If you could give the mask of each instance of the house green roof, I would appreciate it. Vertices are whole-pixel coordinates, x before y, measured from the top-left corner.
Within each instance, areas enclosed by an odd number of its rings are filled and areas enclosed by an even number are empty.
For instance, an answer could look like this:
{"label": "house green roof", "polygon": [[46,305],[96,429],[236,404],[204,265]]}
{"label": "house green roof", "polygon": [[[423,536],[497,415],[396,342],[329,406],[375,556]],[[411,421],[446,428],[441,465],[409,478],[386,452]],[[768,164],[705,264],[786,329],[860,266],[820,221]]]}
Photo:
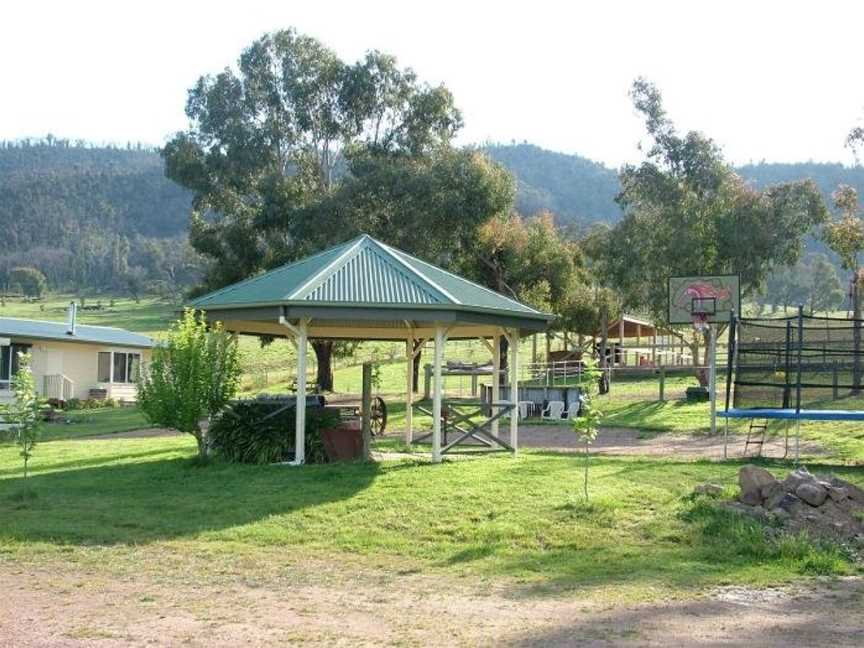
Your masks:
{"label": "house green roof", "polygon": [[0,337],[4,337],[16,339],[33,339],[98,344],[112,346],[142,348],[152,348],[154,344],[153,340],[149,337],[122,329],[110,327],[76,324],[74,334],[70,334],[68,324],[64,322],[58,322],[12,318],[0,318]]}
{"label": "house green roof", "polygon": [[532,320],[548,321],[552,317],[528,306],[391,247],[364,234],[357,239],[208,294],[193,301],[192,307],[207,310],[220,310],[267,306],[361,307],[388,310],[462,310],[511,316]]}

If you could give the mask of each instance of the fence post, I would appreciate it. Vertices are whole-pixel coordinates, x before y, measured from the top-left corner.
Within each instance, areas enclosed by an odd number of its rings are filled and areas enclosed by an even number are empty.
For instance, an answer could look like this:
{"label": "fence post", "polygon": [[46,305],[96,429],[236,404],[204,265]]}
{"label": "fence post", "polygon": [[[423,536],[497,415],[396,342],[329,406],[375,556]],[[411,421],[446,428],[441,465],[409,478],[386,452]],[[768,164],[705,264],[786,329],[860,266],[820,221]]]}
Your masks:
{"label": "fence post", "polygon": [[665,399],[665,385],[666,371],[665,367],[661,366],[659,372],[659,401],[664,403]]}
{"label": "fence post", "polygon": [[832,392],[833,400],[837,400],[839,397],[839,382],[838,369],[836,361],[834,361],[832,369]]}
{"label": "fence post", "polygon": [[362,422],[361,426],[362,434],[362,442],[363,446],[362,451],[364,461],[369,461],[371,456],[371,392],[372,362],[364,362],[362,366],[362,393],[361,402]]}

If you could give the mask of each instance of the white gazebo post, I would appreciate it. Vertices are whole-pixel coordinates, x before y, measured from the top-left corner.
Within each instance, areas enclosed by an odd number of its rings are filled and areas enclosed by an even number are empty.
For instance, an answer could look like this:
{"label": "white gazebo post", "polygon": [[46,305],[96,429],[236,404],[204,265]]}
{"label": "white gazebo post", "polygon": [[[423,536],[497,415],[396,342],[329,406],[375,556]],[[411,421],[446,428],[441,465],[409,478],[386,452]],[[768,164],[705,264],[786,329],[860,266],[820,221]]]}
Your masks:
{"label": "white gazebo post", "polygon": [[[501,365],[500,342],[500,334],[496,333],[492,338],[492,342],[491,349],[493,358],[493,369],[491,399],[492,403],[496,403],[500,401],[500,386],[501,378],[500,373]],[[491,424],[491,433],[495,438],[499,438],[499,421],[496,417]],[[496,416],[499,408],[493,405],[490,411],[491,416]]]}
{"label": "white gazebo post", "polygon": [[414,388],[413,371],[415,354],[414,353],[414,339],[413,332],[406,341],[406,388],[405,443],[409,445],[413,442],[413,394]]}
{"label": "white gazebo post", "polygon": [[432,460],[436,463],[440,463],[442,459],[441,454],[441,432],[442,410],[442,401],[443,383],[442,378],[443,348],[446,341],[446,336],[444,328],[440,325],[436,325],[435,330],[435,343],[433,368],[434,376],[433,417],[432,452]]}
{"label": "white gazebo post", "polygon": [[306,411],[307,346],[308,324],[307,320],[301,320],[298,325],[297,338],[297,391],[295,412],[296,416],[295,423],[295,465],[302,465],[305,461],[305,433]]}
{"label": "white gazebo post", "polygon": [[509,342],[511,351],[510,370],[510,400],[514,406],[510,414],[510,445],[513,447],[514,455],[518,452],[518,429],[519,407],[518,380],[519,376],[518,367],[519,341],[519,329],[513,329],[511,333]]}
{"label": "white gazebo post", "polygon": [[288,330],[289,336],[295,347],[297,354],[297,383],[295,409],[295,458],[291,465],[299,466],[305,463],[305,433],[306,411],[306,377],[307,365],[308,319],[301,319],[296,326],[292,325],[284,316],[280,316],[279,323]]}

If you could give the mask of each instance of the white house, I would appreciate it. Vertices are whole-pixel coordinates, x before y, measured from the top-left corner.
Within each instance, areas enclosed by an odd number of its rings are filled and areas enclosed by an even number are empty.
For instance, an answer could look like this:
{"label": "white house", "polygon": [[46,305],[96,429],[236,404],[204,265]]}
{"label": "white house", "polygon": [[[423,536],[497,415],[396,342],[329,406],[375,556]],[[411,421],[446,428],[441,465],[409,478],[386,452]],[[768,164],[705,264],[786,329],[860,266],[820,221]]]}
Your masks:
{"label": "white house", "polygon": [[73,304],[68,323],[12,318],[0,318],[0,401],[11,399],[11,380],[18,368],[18,354],[22,352],[31,354],[31,365],[38,391],[46,398],[66,401],[72,398],[85,399],[93,397],[112,398],[121,401],[135,401],[137,395],[135,382],[142,363],[148,362],[154,343],[150,337],[118,328],[76,324]]}

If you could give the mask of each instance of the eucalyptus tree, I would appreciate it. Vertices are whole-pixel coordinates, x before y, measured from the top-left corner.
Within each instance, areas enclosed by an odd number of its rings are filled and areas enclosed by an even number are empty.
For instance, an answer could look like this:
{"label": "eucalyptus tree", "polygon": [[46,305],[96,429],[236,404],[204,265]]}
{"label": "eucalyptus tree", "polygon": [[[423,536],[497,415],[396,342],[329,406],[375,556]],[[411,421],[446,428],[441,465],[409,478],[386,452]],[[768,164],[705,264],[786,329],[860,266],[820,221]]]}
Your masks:
{"label": "eucalyptus tree", "polygon": [[[357,62],[347,63],[315,39],[290,29],[265,35],[243,51],[235,68],[201,77],[189,93],[186,110],[191,126],[175,136],[162,150],[168,176],[194,192],[189,242],[208,260],[202,291],[221,287],[365,231],[436,262],[451,266],[460,258],[474,228],[495,213],[509,209],[514,193],[512,178],[476,152],[453,150],[450,145],[463,120],[447,87],[422,84],[412,70],[399,67],[394,57],[372,50]],[[320,388],[332,388],[331,341],[314,340]]]}
{"label": "eucalyptus tree", "polygon": [[843,268],[852,273],[850,289],[854,322],[853,331],[854,358],[853,373],[853,388],[856,393],[860,392],[862,384],[862,365],[860,356],[862,339],[862,289],[864,289],[864,268],[860,264],[860,257],[864,249],[864,221],[862,221],[857,191],[849,185],[842,185],[833,193],[833,201],[840,214],[838,218],[826,223],[823,229],[823,237],[827,245],[839,256]]}
{"label": "eucalyptus tree", "polygon": [[[663,109],[661,93],[652,83],[640,78],[635,81],[630,93],[635,109],[643,116],[650,141],[643,163],[623,166],[620,173],[621,192],[616,199],[626,214],[608,238],[609,271],[626,307],[647,310],[660,325],[667,324],[667,278],[672,275],[739,274],[744,294],[755,294],[774,267],[794,264],[802,254],[804,237],[827,218],[827,209],[815,184],[810,180],[782,183],[760,191],[746,183],[725,160],[719,147],[709,138],[696,131],[679,134]],[[699,338],[686,338],[698,364]]]}

